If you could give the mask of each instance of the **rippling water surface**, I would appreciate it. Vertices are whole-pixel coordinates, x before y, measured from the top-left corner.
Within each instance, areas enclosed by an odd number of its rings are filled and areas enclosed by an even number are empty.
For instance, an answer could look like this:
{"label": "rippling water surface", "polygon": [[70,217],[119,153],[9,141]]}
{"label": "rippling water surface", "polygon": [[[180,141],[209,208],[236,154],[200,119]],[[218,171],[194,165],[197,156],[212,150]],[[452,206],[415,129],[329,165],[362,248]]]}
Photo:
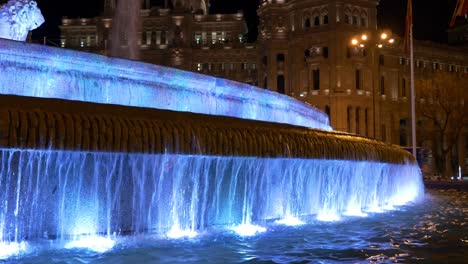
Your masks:
{"label": "rippling water surface", "polygon": [[24,253],[8,259],[0,260],[6,263],[123,263],[287,263],[459,263],[465,263],[468,255],[468,192],[454,191],[428,190],[423,202],[413,205],[398,208],[398,210],[371,215],[365,218],[352,217],[336,222],[320,222],[311,217],[302,219],[306,224],[294,227],[283,226],[272,223],[261,224],[268,229],[264,233],[251,237],[241,237],[226,229],[216,228],[190,239],[175,240],[157,236],[125,237],[117,239],[115,247],[104,253],[97,253],[83,249],[66,249],[52,241],[44,241],[28,244]]}

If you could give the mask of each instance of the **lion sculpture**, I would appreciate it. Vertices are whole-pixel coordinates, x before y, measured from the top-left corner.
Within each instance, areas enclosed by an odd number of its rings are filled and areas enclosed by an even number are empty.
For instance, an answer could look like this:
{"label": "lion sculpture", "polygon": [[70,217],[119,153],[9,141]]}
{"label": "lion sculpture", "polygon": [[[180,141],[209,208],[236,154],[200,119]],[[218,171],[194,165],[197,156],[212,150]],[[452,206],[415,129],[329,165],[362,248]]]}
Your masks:
{"label": "lion sculpture", "polygon": [[36,1],[30,0],[9,0],[6,4],[0,7],[0,38],[4,38],[9,39],[20,41],[25,41],[30,30],[35,29],[44,23],[44,18],[40,10],[37,5]]}

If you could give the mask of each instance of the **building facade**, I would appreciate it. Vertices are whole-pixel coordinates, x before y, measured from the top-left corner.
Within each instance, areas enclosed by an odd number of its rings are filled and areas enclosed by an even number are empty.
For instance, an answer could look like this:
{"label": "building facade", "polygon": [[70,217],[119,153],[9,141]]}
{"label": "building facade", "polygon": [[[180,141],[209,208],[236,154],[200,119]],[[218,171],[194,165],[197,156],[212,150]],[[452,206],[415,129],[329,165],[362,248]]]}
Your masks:
{"label": "building facade", "polygon": [[[141,18],[141,29],[139,35],[140,60],[247,83],[286,94],[313,105],[327,113],[334,129],[357,134],[404,146],[411,146],[410,75],[408,54],[403,50],[403,40],[389,31],[378,28],[377,13],[378,0],[265,0],[261,2],[257,12],[259,17],[258,40],[254,43],[245,43],[246,28],[243,14],[208,14],[208,1],[165,1],[163,7],[151,7],[148,1],[142,1]],[[459,90],[461,111],[466,111],[468,72],[468,53],[466,49],[416,41],[414,45],[416,97],[417,104],[424,104],[424,87],[436,76],[444,75],[447,80],[456,80],[454,88]],[[63,18],[61,28],[62,35],[61,46],[104,54],[108,54],[111,28],[115,2],[108,0],[105,5],[104,16],[86,19]],[[453,158],[450,162],[454,168],[460,167],[463,173],[468,174],[466,154],[468,147],[468,133],[466,124],[460,131],[443,130],[450,137],[456,137],[457,141],[451,151]],[[448,144],[431,124],[422,126],[430,121],[419,114],[418,119],[419,129],[423,133],[432,135],[432,139],[421,138],[416,145],[431,148],[435,156],[443,156],[442,150]],[[460,122],[468,122],[463,117]]]}

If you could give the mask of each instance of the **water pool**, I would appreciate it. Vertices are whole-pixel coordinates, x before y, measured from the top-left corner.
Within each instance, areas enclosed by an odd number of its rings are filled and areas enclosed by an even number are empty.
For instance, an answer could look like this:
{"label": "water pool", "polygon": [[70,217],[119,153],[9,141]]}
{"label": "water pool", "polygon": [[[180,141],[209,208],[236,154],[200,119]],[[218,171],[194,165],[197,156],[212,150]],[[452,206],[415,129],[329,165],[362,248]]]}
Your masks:
{"label": "water pool", "polygon": [[25,252],[0,261],[6,263],[188,263],[396,263],[463,263],[468,252],[468,192],[459,191],[427,190],[424,201],[417,204],[401,207],[396,210],[379,213],[372,213],[367,217],[349,217],[336,222],[321,222],[311,217],[302,219],[306,224],[297,226],[284,226],[273,222],[262,224],[268,231],[249,237],[242,237],[225,228],[214,228],[193,238],[173,239],[159,236],[125,237],[118,238],[114,247],[109,251],[101,253],[85,249],[67,249],[53,241],[30,242],[24,246]]}

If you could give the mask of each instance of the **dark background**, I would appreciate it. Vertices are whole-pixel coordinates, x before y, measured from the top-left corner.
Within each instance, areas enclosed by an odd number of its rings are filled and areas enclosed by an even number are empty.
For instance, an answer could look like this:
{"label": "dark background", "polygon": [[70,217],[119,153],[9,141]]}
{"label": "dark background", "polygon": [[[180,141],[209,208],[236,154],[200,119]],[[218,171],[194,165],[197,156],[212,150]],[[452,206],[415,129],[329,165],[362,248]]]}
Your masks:
{"label": "dark background", "polygon": [[[415,38],[421,40],[430,40],[443,43],[447,42],[447,28],[457,0],[413,0],[414,32]],[[102,14],[103,0],[36,0],[46,20],[45,24],[33,32],[33,39],[42,39],[43,35],[51,39],[55,39],[59,37],[59,31],[58,26],[62,17],[67,16],[72,18],[83,17],[92,17]],[[211,0],[210,13],[232,13],[242,10],[246,18],[249,31],[249,40],[254,41],[257,36],[257,28],[258,18],[256,15],[256,10],[260,0]],[[391,30],[401,36],[403,35],[406,13],[407,0],[381,0],[378,7],[379,27]],[[153,5],[162,5],[163,0],[150,0]],[[0,4],[6,2],[6,0],[0,0]]]}

